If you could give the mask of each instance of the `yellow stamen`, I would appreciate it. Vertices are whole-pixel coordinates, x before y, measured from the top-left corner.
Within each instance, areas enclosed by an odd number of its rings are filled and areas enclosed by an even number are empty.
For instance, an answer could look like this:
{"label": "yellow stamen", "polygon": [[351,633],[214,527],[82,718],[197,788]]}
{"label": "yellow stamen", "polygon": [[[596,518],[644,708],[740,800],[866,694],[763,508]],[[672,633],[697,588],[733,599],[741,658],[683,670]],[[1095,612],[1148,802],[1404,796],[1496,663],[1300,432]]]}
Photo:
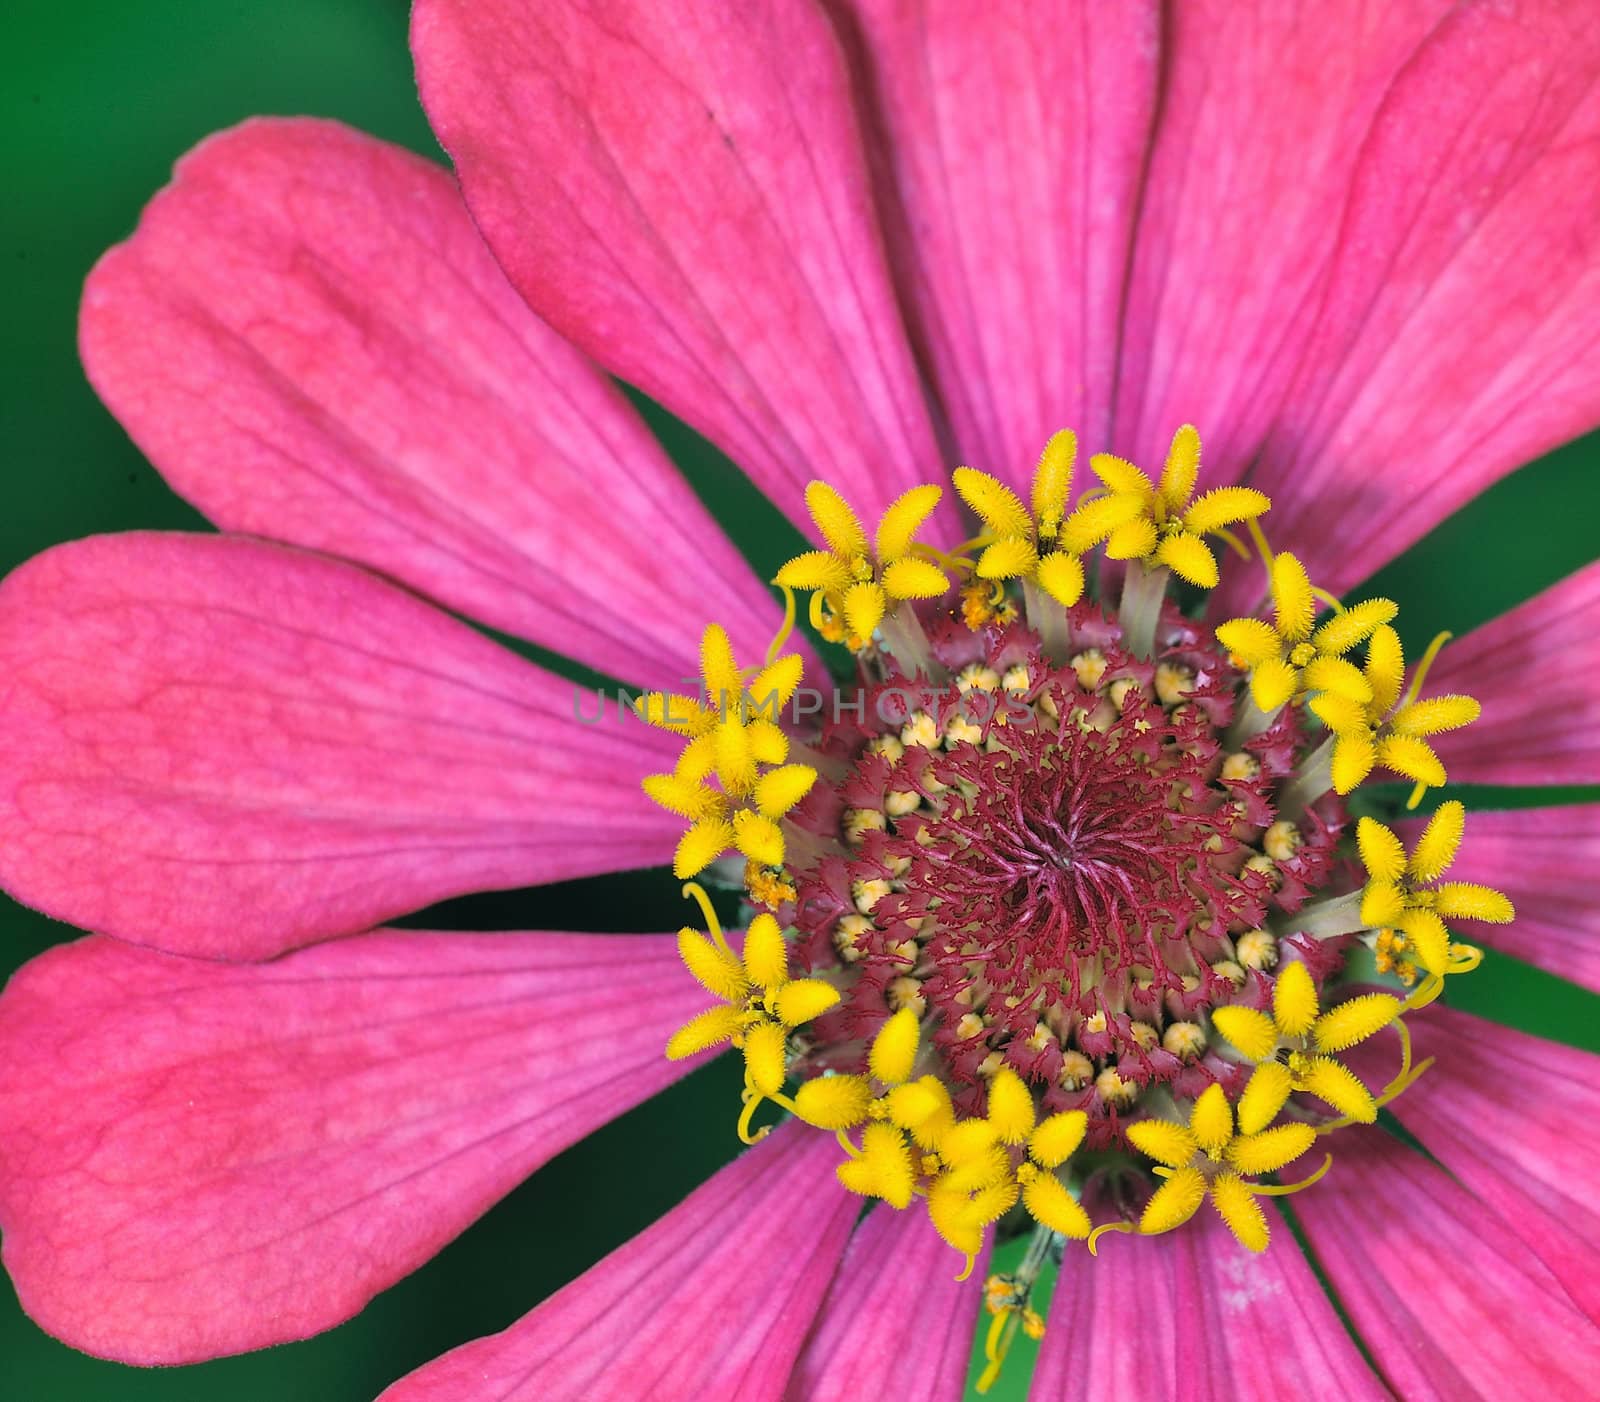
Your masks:
{"label": "yellow stamen", "polygon": [[1097,1255],[1097,1246],[1100,1238],[1108,1233],[1135,1234],[1139,1229],[1131,1222],[1122,1221],[1106,1223],[1098,1226],[1091,1231],[1086,1244],[1091,1255]]}
{"label": "yellow stamen", "polygon": [[1309,1188],[1321,1179],[1332,1166],[1332,1154],[1326,1154],[1323,1163],[1312,1173],[1305,1178],[1293,1184],[1285,1185],[1251,1185],[1251,1191],[1258,1196],[1280,1197],[1293,1195]]}

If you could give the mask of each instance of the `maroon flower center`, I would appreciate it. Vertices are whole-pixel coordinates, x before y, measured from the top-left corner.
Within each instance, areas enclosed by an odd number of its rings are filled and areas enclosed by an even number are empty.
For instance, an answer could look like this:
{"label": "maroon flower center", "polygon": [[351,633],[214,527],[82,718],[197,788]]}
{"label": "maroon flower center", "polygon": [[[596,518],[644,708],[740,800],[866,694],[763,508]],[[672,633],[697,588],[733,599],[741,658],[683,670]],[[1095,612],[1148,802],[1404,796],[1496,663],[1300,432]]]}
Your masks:
{"label": "maroon flower center", "polygon": [[1058,727],[1004,727],[996,751],[966,745],[931,762],[931,771],[948,789],[927,828],[928,846],[898,838],[886,845],[912,858],[904,883],[908,893],[927,892],[940,917],[940,953],[953,958],[978,945],[984,977],[995,990],[1045,1008],[1065,1005],[1090,1013],[1093,991],[1107,980],[1139,975],[1163,988],[1180,989],[1182,976],[1206,966],[1197,954],[1212,953],[1219,917],[1259,919],[1268,882],[1253,872],[1240,876],[1242,843],[1232,833],[1235,818],[1226,794],[1210,786],[1206,770],[1215,770],[1217,743],[1197,714],[1174,720],[1136,688],[1125,692],[1123,711],[1102,730],[1082,721],[1096,697],[1057,684],[1046,693],[1069,722]]}
{"label": "maroon flower center", "polygon": [[811,1031],[810,1068],[854,1070],[861,1049],[893,1008],[908,1006],[928,1015],[933,1069],[973,1105],[1000,1064],[1045,1087],[1045,1105],[1113,1116],[1139,1086],[1183,1080],[1205,1045],[1197,1030],[1205,1008],[1235,1000],[1248,975],[1236,941],[1265,921],[1270,904],[1293,907],[1326,876],[1333,831],[1316,813],[1281,824],[1271,798],[1305,746],[1293,712],[1249,739],[1229,734],[1242,678],[1193,626],[1169,612],[1155,658],[1145,661],[1123,651],[1117,626],[1086,606],[1073,612],[1074,651],[1066,664],[1050,664],[1034,634],[1020,626],[974,636],[955,625],[933,639],[949,675],[940,681],[891,675],[863,692],[861,716],[826,727],[819,750],[842,764],[843,778],[815,790],[796,823],[815,837],[815,850],[796,863],[796,930],[814,968],[840,967],[843,1002]]}

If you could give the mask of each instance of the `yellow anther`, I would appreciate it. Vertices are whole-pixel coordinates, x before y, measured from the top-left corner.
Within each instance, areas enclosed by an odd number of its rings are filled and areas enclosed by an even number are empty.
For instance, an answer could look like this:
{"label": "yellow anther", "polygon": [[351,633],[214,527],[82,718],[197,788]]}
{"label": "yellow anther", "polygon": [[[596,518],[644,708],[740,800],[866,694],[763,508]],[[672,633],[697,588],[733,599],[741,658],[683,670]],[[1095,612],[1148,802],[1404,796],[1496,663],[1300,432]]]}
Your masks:
{"label": "yellow anther", "polygon": [[960,594],[962,621],[970,631],[977,631],[996,619],[996,606],[1004,598],[1003,585],[1000,581],[974,583],[962,587]]}
{"label": "yellow anther", "polygon": [[1301,1122],[1289,1122],[1276,1125],[1252,1135],[1240,1135],[1231,1140],[1226,1147],[1226,1156],[1229,1163],[1242,1174],[1253,1176],[1276,1171],[1306,1152],[1314,1142],[1315,1132],[1312,1126]]}
{"label": "yellow anther", "polygon": [[1273,987],[1273,1018],[1280,1032],[1286,1037],[1303,1037],[1308,1033],[1318,1014],[1318,1002],[1314,982],[1304,964],[1298,962],[1285,965]]}
{"label": "yellow anther", "polygon": [[1294,1088],[1294,1078],[1288,1066],[1281,1062],[1268,1060],[1261,1063],[1253,1073],[1238,1101],[1236,1109],[1240,1132],[1246,1134],[1258,1133],[1274,1120],[1283,1108]]}
{"label": "yellow anther", "polygon": [[785,1029],[776,1023],[761,1021],[745,1029],[743,1049],[749,1083],[764,1097],[771,1097],[780,1091],[786,1076],[787,1058]]}
{"label": "yellow anther", "polygon": [[926,1075],[913,1082],[894,1086],[885,1098],[887,1115],[892,1121],[910,1133],[919,1146],[927,1150],[936,1150],[947,1130],[954,1124],[954,1114],[948,1090],[938,1078],[932,1075]]}
{"label": "yellow anther", "polygon": [[942,1237],[964,1255],[974,1258],[981,1248],[984,1229],[1008,1211],[1017,1201],[1021,1192],[1005,1155],[996,1148],[993,1154],[945,1172],[928,1188],[928,1208],[931,1221]]}
{"label": "yellow anther", "polygon": [[869,1053],[869,1069],[876,1079],[888,1085],[898,1085],[910,1080],[917,1055],[920,1029],[916,1015],[910,1008],[903,1008],[891,1016],[874,1038]]}
{"label": "yellow anther", "polygon": [[1328,1104],[1351,1121],[1370,1123],[1375,1119],[1377,1103],[1367,1088],[1349,1068],[1329,1057],[1301,1058],[1303,1064],[1295,1068],[1299,1087]]}
{"label": "yellow anther", "polygon": [[1343,1051],[1366,1039],[1390,1024],[1399,1012],[1397,1000],[1383,993],[1372,993],[1358,996],[1339,1004],[1316,1019],[1311,1030],[1311,1040],[1318,1052],[1326,1054]]}
{"label": "yellow anther", "polygon": [[[1015,540],[1030,546],[1035,534],[1035,523],[1023,503],[1012,491],[990,475],[967,467],[957,467],[952,475],[953,484],[962,498],[979,518],[988,532],[998,540]],[[985,574],[980,565],[979,574]]]}
{"label": "yellow anther", "polygon": [[[1408,858],[1404,845],[1396,834],[1385,825],[1367,818],[1358,824],[1357,838],[1359,855],[1367,871],[1370,882],[1397,883],[1405,873]],[[1453,845],[1444,855],[1441,870],[1454,859]]]}
{"label": "yellow anther", "polygon": [[1427,736],[1460,728],[1475,721],[1481,713],[1481,706],[1474,698],[1464,695],[1446,694],[1407,704],[1396,711],[1390,723],[1395,734],[1405,736]]}
{"label": "yellow anther", "polygon": [[831,1131],[854,1128],[868,1118],[871,1090],[865,1078],[852,1075],[831,1075],[804,1081],[795,1094],[795,1112],[798,1118],[818,1128]]}
{"label": "yellow anther", "polygon": [[768,989],[778,989],[788,980],[787,947],[780,927],[772,916],[764,914],[755,918],[748,928],[743,954],[743,962],[749,983]]}
{"label": "yellow anther", "polygon": [[990,1083],[987,1116],[1001,1142],[1010,1145],[1022,1145],[1035,1129],[1036,1113],[1033,1098],[1022,1079],[1008,1066],[998,1072]]}
{"label": "yellow anther", "polygon": [[870,580],[852,584],[844,593],[840,602],[840,610],[853,641],[852,646],[856,651],[866,647],[888,611],[888,596],[884,587],[878,583]]}
{"label": "yellow anther", "polygon": [[748,991],[749,985],[743,965],[730,951],[690,927],[684,927],[678,933],[678,947],[680,956],[691,975],[713,996],[728,1003],[735,1003]]}
{"label": "yellow anther", "polygon": [[886,565],[907,557],[916,543],[916,534],[937,506],[942,496],[942,489],[935,485],[925,484],[903,492],[886,510],[876,531],[876,548],[879,561]]}
{"label": "yellow anther", "polygon": [[951,584],[941,567],[911,552],[919,546],[915,536],[940,500],[941,489],[932,485],[916,487],[898,497],[882,515],[871,551],[862,524],[843,497],[829,485],[814,480],[806,489],[807,508],[829,548],[806,552],[783,565],[774,582],[780,587],[810,592],[813,623],[842,618],[851,648],[859,651],[870,645],[875,631],[901,600],[941,596]]}
{"label": "yellow anther", "polygon": [[1348,608],[1337,607],[1332,617],[1316,628],[1309,642],[1320,653],[1336,656],[1342,656],[1367,639],[1381,626],[1387,626],[1399,610],[1391,600],[1376,598],[1359,602]]}
{"label": "yellow anther", "polygon": [[1198,1097],[1192,1109],[1189,1130],[1200,1149],[1211,1155],[1217,1155],[1225,1148],[1234,1135],[1234,1125],[1232,1109],[1220,1085],[1213,1084]]}
{"label": "yellow anther", "polygon": [[792,980],[776,990],[772,997],[772,1010],[781,1024],[787,1027],[799,1026],[832,1009],[839,1001],[839,993],[832,985],[817,979]]}
{"label": "yellow anther", "polygon": [[[1018,1178],[1023,1184],[1021,1196],[1023,1207],[1039,1224],[1071,1240],[1084,1240],[1093,1227],[1088,1214],[1053,1172],[1037,1170],[1025,1163],[1018,1171]],[[1028,1171],[1026,1180],[1022,1177],[1024,1169]]]}
{"label": "yellow anther", "polygon": [[1267,1248],[1269,1232],[1265,1216],[1250,1186],[1233,1174],[1220,1174],[1211,1184],[1211,1199],[1217,1211],[1235,1237],[1248,1249],[1259,1253]]}
{"label": "yellow anther", "polygon": [[722,819],[708,819],[694,824],[681,838],[675,850],[673,865],[674,875],[680,878],[697,875],[734,846],[735,834],[732,824]]}
{"label": "yellow anther", "polygon": [[645,792],[657,805],[693,823],[720,818],[725,814],[727,805],[726,797],[697,780],[679,772],[669,774],[648,775],[642,782]]}
{"label": "yellow anther", "polygon": [[836,1171],[839,1182],[850,1191],[866,1196],[879,1198],[902,1210],[909,1205],[916,1188],[916,1166],[906,1137],[896,1126],[882,1122],[869,1122],[863,1132],[860,1154],[839,1165]]}
{"label": "yellow anther", "polygon": [[1139,1222],[1139,1233],[1146,1235],[1160,1234],[1174,1229],[1189,1220],[1204,1200],[1207,1184],[1206,1177],[1197,1168],[1185,1167],[1173,1171],[1156,1191],[1146,1205]]}
{"label": "yellow anther", "polygon": [[1032,481],[1031,507],[1042,538],[1051,539],[1058,533],[1069,497],[1077,450],[1076,436],[1069,430],[1061,430],[1054,434],[1046,443]]}
{"label": "yellow anther", "polygon": [[751,862],[763,867],[781,867],[785,859],[786,849],[782,830],[776,822],[759,814],[746,810],[740,810],[733,815],[732,823],[735,848]]}
{"label": "yellow anther", "polygon": [[1392,619],[1398,607],[1390,601],[1376,598],[1336,612],[1327,622],[1313,630],[1318,595],[1298,558],[1282,551],[1271,559],[1270,583],[1274,609],[1274,624],[1251,618],[1232,619],[1217,628],[1216,637],[1239,664],[1249,670],[1252,697],[1260,710],[1270,714],[1300,693],[1323,692],[1365,706],[1373,700],[1374,688],[1361,670],[1343,656]]}
{"label": "yellow anther", "polygon": [[1036,1127],[1028,1141],[1028,1151],[1031,1157],[1042,1166],[1053,1169],[1061,1166],[1082,1143],[1087,1129],[1087,1115],[1081,1111],[1066,1111],[1049,1116]]}
{"label": "yellow anther", "polygon": [[1236,1005],[1216,1008],[1212,1012],[1212,1024],[1219,1034],[1249,1060],[1259,1062],[1272,1057],[1278,1045],[1279,1031],[1272,1018],[1265,1012]]}
{"label": "yellow anther", "polygon": [[938,1148],[941,1158],[953,1169],[988,1164],[997,1144],[997,1135],[992,1125],[986,1119],[966,1119],[952,1125],[941,1139]]}
{"label": "yellow anther", "polygon": [[1215,587],[1219,578],[1215,556],[1203,538],[1236,523],[1254,520],[1270,508],[1269,497],[1250,487],[1222,487],[1193,498],[1200,460],[1200,440],[1194,427],[1185,424],[1174,436],[1159,486],[1133,464],[1109,454],[1096,454],[1090,464],[1108,494],[1081,504],[1062,528],[1064,544],[1080,553],[1104,541],[1110,559],[1143,559],[1152,565],[1167,567],[1184,580],[1204,588]]}
{"label": "yellow anther", "polygon": [[826,482],[813,481],[806,487],[805,498],[808,510],[834,555],[846,563],[865,555],[868,549],[866,535],[854,511],[839,493]]}
{"label": "yellow anther", "polygon": [[714,1007],[698,1015],[676,1031],[668,1041],[666,1056],[674,1060],[683,1059],[715,1045],[732,1039],[740,1033],[743,1023],[737,1009],[729,1007]]}
{"label": "yellow anther", "polygon": [[783,873],[765,869],[754,863],[747,863],[744,878],[746,888],[754,904],[776,910],[797,899],[797,892],[793,883]]}

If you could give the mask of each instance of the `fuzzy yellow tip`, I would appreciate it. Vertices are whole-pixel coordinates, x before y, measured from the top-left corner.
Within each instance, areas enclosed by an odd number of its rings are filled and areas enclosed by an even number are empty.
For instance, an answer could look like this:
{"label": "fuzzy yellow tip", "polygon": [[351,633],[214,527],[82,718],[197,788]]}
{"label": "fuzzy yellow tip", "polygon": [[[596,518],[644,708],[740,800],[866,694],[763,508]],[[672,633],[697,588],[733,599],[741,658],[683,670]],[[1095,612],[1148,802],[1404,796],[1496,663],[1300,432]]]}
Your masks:
{"label": "fuzzy yellow tip", "polygon": [[869,1051],[869,1069],[873,1077],[887,1085],[897,1085],[910,1080],[917,1053],[920,1031],[917,1015],[908,1006],[894,1013],[875,1036]]}

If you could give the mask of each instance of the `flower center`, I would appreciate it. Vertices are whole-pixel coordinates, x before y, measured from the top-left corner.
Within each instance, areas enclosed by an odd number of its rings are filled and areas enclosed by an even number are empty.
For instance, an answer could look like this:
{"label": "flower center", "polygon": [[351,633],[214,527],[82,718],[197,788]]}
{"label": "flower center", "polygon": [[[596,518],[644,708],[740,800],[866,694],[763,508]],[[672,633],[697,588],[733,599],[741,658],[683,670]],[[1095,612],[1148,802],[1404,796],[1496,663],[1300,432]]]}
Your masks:
{"label": "flower center", "polygon": [[[1292,714],[1232,752],[1227,732],[1241,675],[1174,610],[1160,624],[1156,657],[1139,659],[1122,646],[1119,625],[1081,603],[1064,620],[1065,661],[1051,663],[1037,634],[1018,621],[1002,629],[934,628],[928,646],[939,681],[893,673],[867,691],[859,720],[825,726],[816,748],[842,774],[794,815],[811,858],[795,864],[793,928],[815,967],[839,960],[844,1028],[861,1040],[898,1007],[912,1007],[934,1027],[929,1059],[962,1108],[977,1108],[999,1065],[1040,1083],[1045,1108],[1066,1108],[1088,1081],[1100,1078],[1104,1091],[1086,1109],[1098,1120],[1126,1106],[1128,1087],[1174,1081],[1206,1047],[1197,1019],[1207,1007],[1234,999],[1244,972],[1233,937],[1259,935],[1276,889],[1302,892],[1322,880],[1338,818],[1279,822],[1269,787],[1307,746]],[[834,1048],[822,1044],[815,1059],[836,1068]]]}
{"label": "flower center", "polygon": [[[1408,688],[1390,600],[1343,605],[1315,587],[1292,554],[1273,554],[1257,520],[1271,504],[1248,487],[1195,494],[1200,439],[1182,428],[1158,482],[1119,457],[1094,457],[1098,485],[1067,512],[1076,444],[1058,433],[1042,456],[1028,504],[994,479],[961,467],[953,479],[980,532],[950,555],[916,541],[940,489],[917,487],[891,505],[872,540],[839,493],[814,483],[806,498],[826,548],[802,554],[779,573],[789,618],[761,667],[738,668],[721,628],[706,629],[705,698],[642,697],[640,714],[686,741],[675,772],[646,779],[646,792],[689,823],[674,865],[679,877],[740,882],[753,919],[737,955],[695,883],[711,937],[685,928],[679,942],[690,971],[719,1003],[674,1035],[670,1057],[731,1040],[747,1064],[741,1137],[765,1104],[839,1136],[844,1186],[902,1209],[920,1199],[937,1230],[972,1263],[991,1224],[1035,1233],[1022,1272],[991,1282],[990,1379],[1015,1329],[1036,1327],[1027,1292],[1041,1260],[1064,1241],[1174,1230],[1208,1200],[1242,1244],[1264,1250],[1268,1226],[1256,1198],[1310,1187],[1332,1159],[1287,1188],[1264,1180],[1351,1120],[1366,1122],[1416,1078],[1405,1021],[1481,957],[1450,935],[1445,919],[1510,920],[1510,902],[1489,888],[1443,881],[1465,827],[1460,803],[1443,803],[1412,846],[1370,816],[1351,832],[1343,797],[1378,769],[1413,781],[1412,805],[1446,775],[1427,738],[1477,718],[1471,697],[1418,695],[1441,639],[1425,655]],[[1272,617],[1232,619],[1212,631],[1167,597],[1172,576],[1204,590],[1220,582],[1213,538],[1265,571]],[[801,683],[798,655],[780,656],[800,591],[809,594],[812,624],[856,653],[857,683],[785,714]],[[1394,1076],[1369,1087],[1338,1056],[1392,1028]],[[1094,597],[1083,556],[1103,549],[1098,577],[1121,585]],[[1095,1227],[1083,1202],[1111,1203],[1118,1215]],[[1256,552],[1228,529],[1244,522]]]}

